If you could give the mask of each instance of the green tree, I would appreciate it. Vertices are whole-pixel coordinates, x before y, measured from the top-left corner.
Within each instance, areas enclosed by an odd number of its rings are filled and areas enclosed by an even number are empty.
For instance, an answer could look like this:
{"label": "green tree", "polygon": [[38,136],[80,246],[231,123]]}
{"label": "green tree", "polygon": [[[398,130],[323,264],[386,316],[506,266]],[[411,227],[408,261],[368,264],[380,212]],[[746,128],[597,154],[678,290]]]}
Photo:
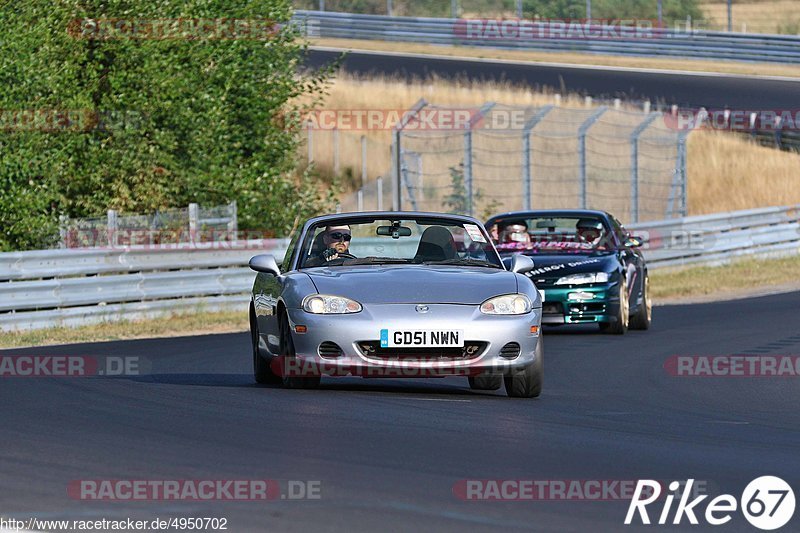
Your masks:
{"label": "green tree", "polygon": [[[328,71],[313,76],[297,74],[304,47],[297,29],[285,24],[265,38],[246,38],[243,30],[207,39],[207,33],[189,31],[166,39],[136,38],[122,32],[102,38],[81,20],[122,20],[134,23],[180,19],[188,28],[192,19],[288,22],[291,16],[290,0],[153,0],[29,0],[0,7],[0,88],[0,209],[0,250],[34,248],[52,244],[59,213],[74,217],[102,215],[109,207],[134,213],[195,203],[216,204],[238,201],[240,227],[285,234],[296,219],[326,208],[330,195],[317,184],[310,173],[297,167],[298,131],[291,122],[298,109],[298,96],[310,106],[323,94]],[[82,110],[80,124],[43,131],[39,128],[21,128],[16,120],[24,110]]]}

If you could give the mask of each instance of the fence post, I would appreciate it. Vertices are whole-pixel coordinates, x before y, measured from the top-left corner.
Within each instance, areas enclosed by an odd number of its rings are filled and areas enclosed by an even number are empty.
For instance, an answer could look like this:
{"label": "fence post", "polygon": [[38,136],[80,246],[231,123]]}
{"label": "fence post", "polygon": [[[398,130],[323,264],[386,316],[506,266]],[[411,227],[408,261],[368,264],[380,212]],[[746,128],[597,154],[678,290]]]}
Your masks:
{"label": "fence post", "polygon": [[652,113],[646,117],[633,131],[630,136],[631,148],[631,222],[636,224],[639,220],[639,183],[638,160],[638,142],[641,135],[659,115],[658,113]]}
{"label": "fence post", "polygon": [[473,187],[472,164],[472,128],[470,123],[469,129],[465,132],[464,139],[464,165],[463,178],[466,197],[465,201],[466,209],[466,214],[471,216],[473,208]]}
{"label": "fence post", "polygon": [[473,187],[473,169],[472,164],[473,160],[472,153],[472,137],[473,127],[495,106],[495,102],[486,102],[479,110],[469,121],[464,137],[464,183],[466,195],[466,205],[467,215],[472,216],[474,208],[473,203],[474,196]]}
{"label": "fence post", "polygon": [[362,212],[364,211],[364,201],[363,188],[360,188],[357,193],[357,211]]}
{"label": "fence post", "polygon": [[686,141],[689,131],[680,133],[678,147],[680,155],[680,163],[681,187],[681,216],[684,217],[688,216],[687,197],[687,189],[688,191],[687,182],[688,178],[687,173],[687,162]]}
{"label": "fence post", "polygon": [[733,22],[732,23],[733,18],[732,13],[732,0],[727,0],[727,18],[728,32],[732,32]]}
{"label": "fence post", "polygon": [[392,15],[393,17],[393,5],[392,0],[387,0],[387,15],[391,17]]}
{"label": "fence post", "polygon": [[531,134],[533,129],[555,106],[551,104],[544,106],[533,115],[525,124],[523,130],[523,210],[531,210],[532,175],[531,177]]}
{"label": "fence post", "polygon": [[657,5],[657,13],[658,27],[659,29],[663,28],[663,11],[662,0],[658,0]]}
{"label": "fence post", "polygon": [[333,158],[334,176],[338,177],[340,172],[340,154],[339,145],[340,137],[338,127],[334,127],[332,135],[333,135]]}
{"label": "fence post", "polygon": [[313,161],[313,129],[310,122],[307,127],[307,151],[308,149],[307,157],[309,166]]}
{"label": "fence post", "polygon": [[516,0],[516,14],[518,19],[521,19],[523,16],[523,1],[521,0]]}
{"label": "fence post", "polygon": [[377,211],[383,211],[383,176],[378,176],[376,180],[377,192]]}
{"label": "fence post", "polygon": [[197,203],[190,203],[188,207],[189,223],[189,232],[190,242],[194,244],[198,228],[199,212],[199,207]]}
{"label": "fence post", "polygon": [[455,19],[456,18],[458,17],[458,13],[459,9],[458,0],[451,0],[451,18]]}
{"label": "fence post", "polygon": [[319,11],[325,12],[325,0],[319,0]]}
{"label": "fence post", "polygon": [[118,240],[118,215],[117,211],[113,210],[107,210],[107,242],[109,247],[113,248],[117,246]]}
{"label": "fence post", "polygon": [[425,107],[429,103],[422,97],[412,108],[409,112],[405,113],[399,123],[395,125],[393,131],[392,151],[393,191],[393,211],[400,211],[402,208],[402,156],[401,135],[403,129],[409,121]]}
{"label": "fence post", "polygon": [[598,120],[601,115],[607,111],[607,106],[602,106],[589,116],[580,126],[578,132],[579,169],[579,178],[581,209],[587,209],[587,187],[586,136],[589,128]]}
{"label": "fence post", "polygon": [[588,23],[591,24],[592,14],[592,7],[591,0],[586,0],[586,18]]}
{"label": "fence post", "polygon": [[361,169],[362,187],[366,185],[367,179],[367,143],[365,135],[361,135],[360,139],[361,149]]}

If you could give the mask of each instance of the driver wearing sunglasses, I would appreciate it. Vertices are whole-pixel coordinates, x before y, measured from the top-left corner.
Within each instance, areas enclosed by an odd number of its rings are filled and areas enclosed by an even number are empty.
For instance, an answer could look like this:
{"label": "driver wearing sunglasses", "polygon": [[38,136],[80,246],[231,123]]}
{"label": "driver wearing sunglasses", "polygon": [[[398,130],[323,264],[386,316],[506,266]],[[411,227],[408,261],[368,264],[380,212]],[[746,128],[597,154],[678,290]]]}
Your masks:
{"label": "driver wearing sunglasses", "polygon": [[325,248],[320,254],[312,258],[307,262],[306,266],[320,266],[341,256],[349,258],[354,258],[349,252],[349,246],[352,236],[350,227],[346,225],[326,226],[322,237]]}

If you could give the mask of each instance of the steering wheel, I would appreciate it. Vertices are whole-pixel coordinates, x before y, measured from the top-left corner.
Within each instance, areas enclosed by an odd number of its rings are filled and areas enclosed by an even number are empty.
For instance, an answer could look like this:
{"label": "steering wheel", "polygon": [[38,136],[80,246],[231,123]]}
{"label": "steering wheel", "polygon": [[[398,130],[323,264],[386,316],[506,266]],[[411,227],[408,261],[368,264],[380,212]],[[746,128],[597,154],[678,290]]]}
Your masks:
{"label": "steering wheel", "polygon": [[347,259],[356,259],[357,257],[350,253],[346,252],[340,252],[342,253],[337,253],[338,257],[338,258]]}

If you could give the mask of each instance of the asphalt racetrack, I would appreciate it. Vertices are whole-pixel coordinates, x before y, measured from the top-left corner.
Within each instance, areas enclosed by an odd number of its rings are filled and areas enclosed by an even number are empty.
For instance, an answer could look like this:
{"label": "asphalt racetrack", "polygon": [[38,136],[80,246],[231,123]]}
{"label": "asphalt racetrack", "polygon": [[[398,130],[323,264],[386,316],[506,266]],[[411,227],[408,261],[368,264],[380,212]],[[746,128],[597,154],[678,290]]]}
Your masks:
{"label": "asphalt racetrack", "polygon": [[[537,88],[542,87],[589,95],[599,99],[618,98],[626,100],[648,100],[669,105],[676,104],[683,107],[717,109],[730,108],[735,110],[796,109],[800,85],[800,80],[759,78],[748,76],[690,73],[676,73],[620,69],[613,67],[597,68],[563,65],[549,65],[455,58],[393,54],[378,52],[348,52],[342,66],[348,72],[361,75],[372,74],[396,75],[407,78],[424,78],[432,74],[444,79],[505,80]],[[338,51],[311,49],[305,64],[314,69],[329,63],[342,54]]]}
{"label": "asphalt racetrack", "polygon": [[[730,493],[738,499],[750,479],[775,474],[797,488],[800,484],[800,391],[798,377],[674,377],[663,366],[673,355],[800,354],[800,334],[796,312],[800,307],[800,292],[729,302],[655,308],[653,329],[620,336],[601,335],[591,328],[545,330],[545,386],[541,398],[533,400],[508,399],[503,392],[471,392],[464,378],[402,380],[346,378],[324,380],[320,390],[287,390],[252,383],[248,333],[6,350],[1,355],[139,356],[144,374],[127,377],[2,378],[0,385],[2,451],[0,455],[0,516],[84,519],[200,516],[227,518],[229,531],[460,531],[464,530],[613,531],[645,529],[623,525],[627,500],[465,501],[453,490],[466,480],[494,479],[567,480],[701,479],[709,493]],[[84,501],[68,496],[69,482],[84,479],[272,479],[284,486],[299,480],[319,482],[319,499],[256,501]],[[755,531],[738,512],[726,526],[651,526],[649,530]],[[798,513],[784,529],[798,531]],[[657,520],[661,506],[652,509],[651,518]]]}

